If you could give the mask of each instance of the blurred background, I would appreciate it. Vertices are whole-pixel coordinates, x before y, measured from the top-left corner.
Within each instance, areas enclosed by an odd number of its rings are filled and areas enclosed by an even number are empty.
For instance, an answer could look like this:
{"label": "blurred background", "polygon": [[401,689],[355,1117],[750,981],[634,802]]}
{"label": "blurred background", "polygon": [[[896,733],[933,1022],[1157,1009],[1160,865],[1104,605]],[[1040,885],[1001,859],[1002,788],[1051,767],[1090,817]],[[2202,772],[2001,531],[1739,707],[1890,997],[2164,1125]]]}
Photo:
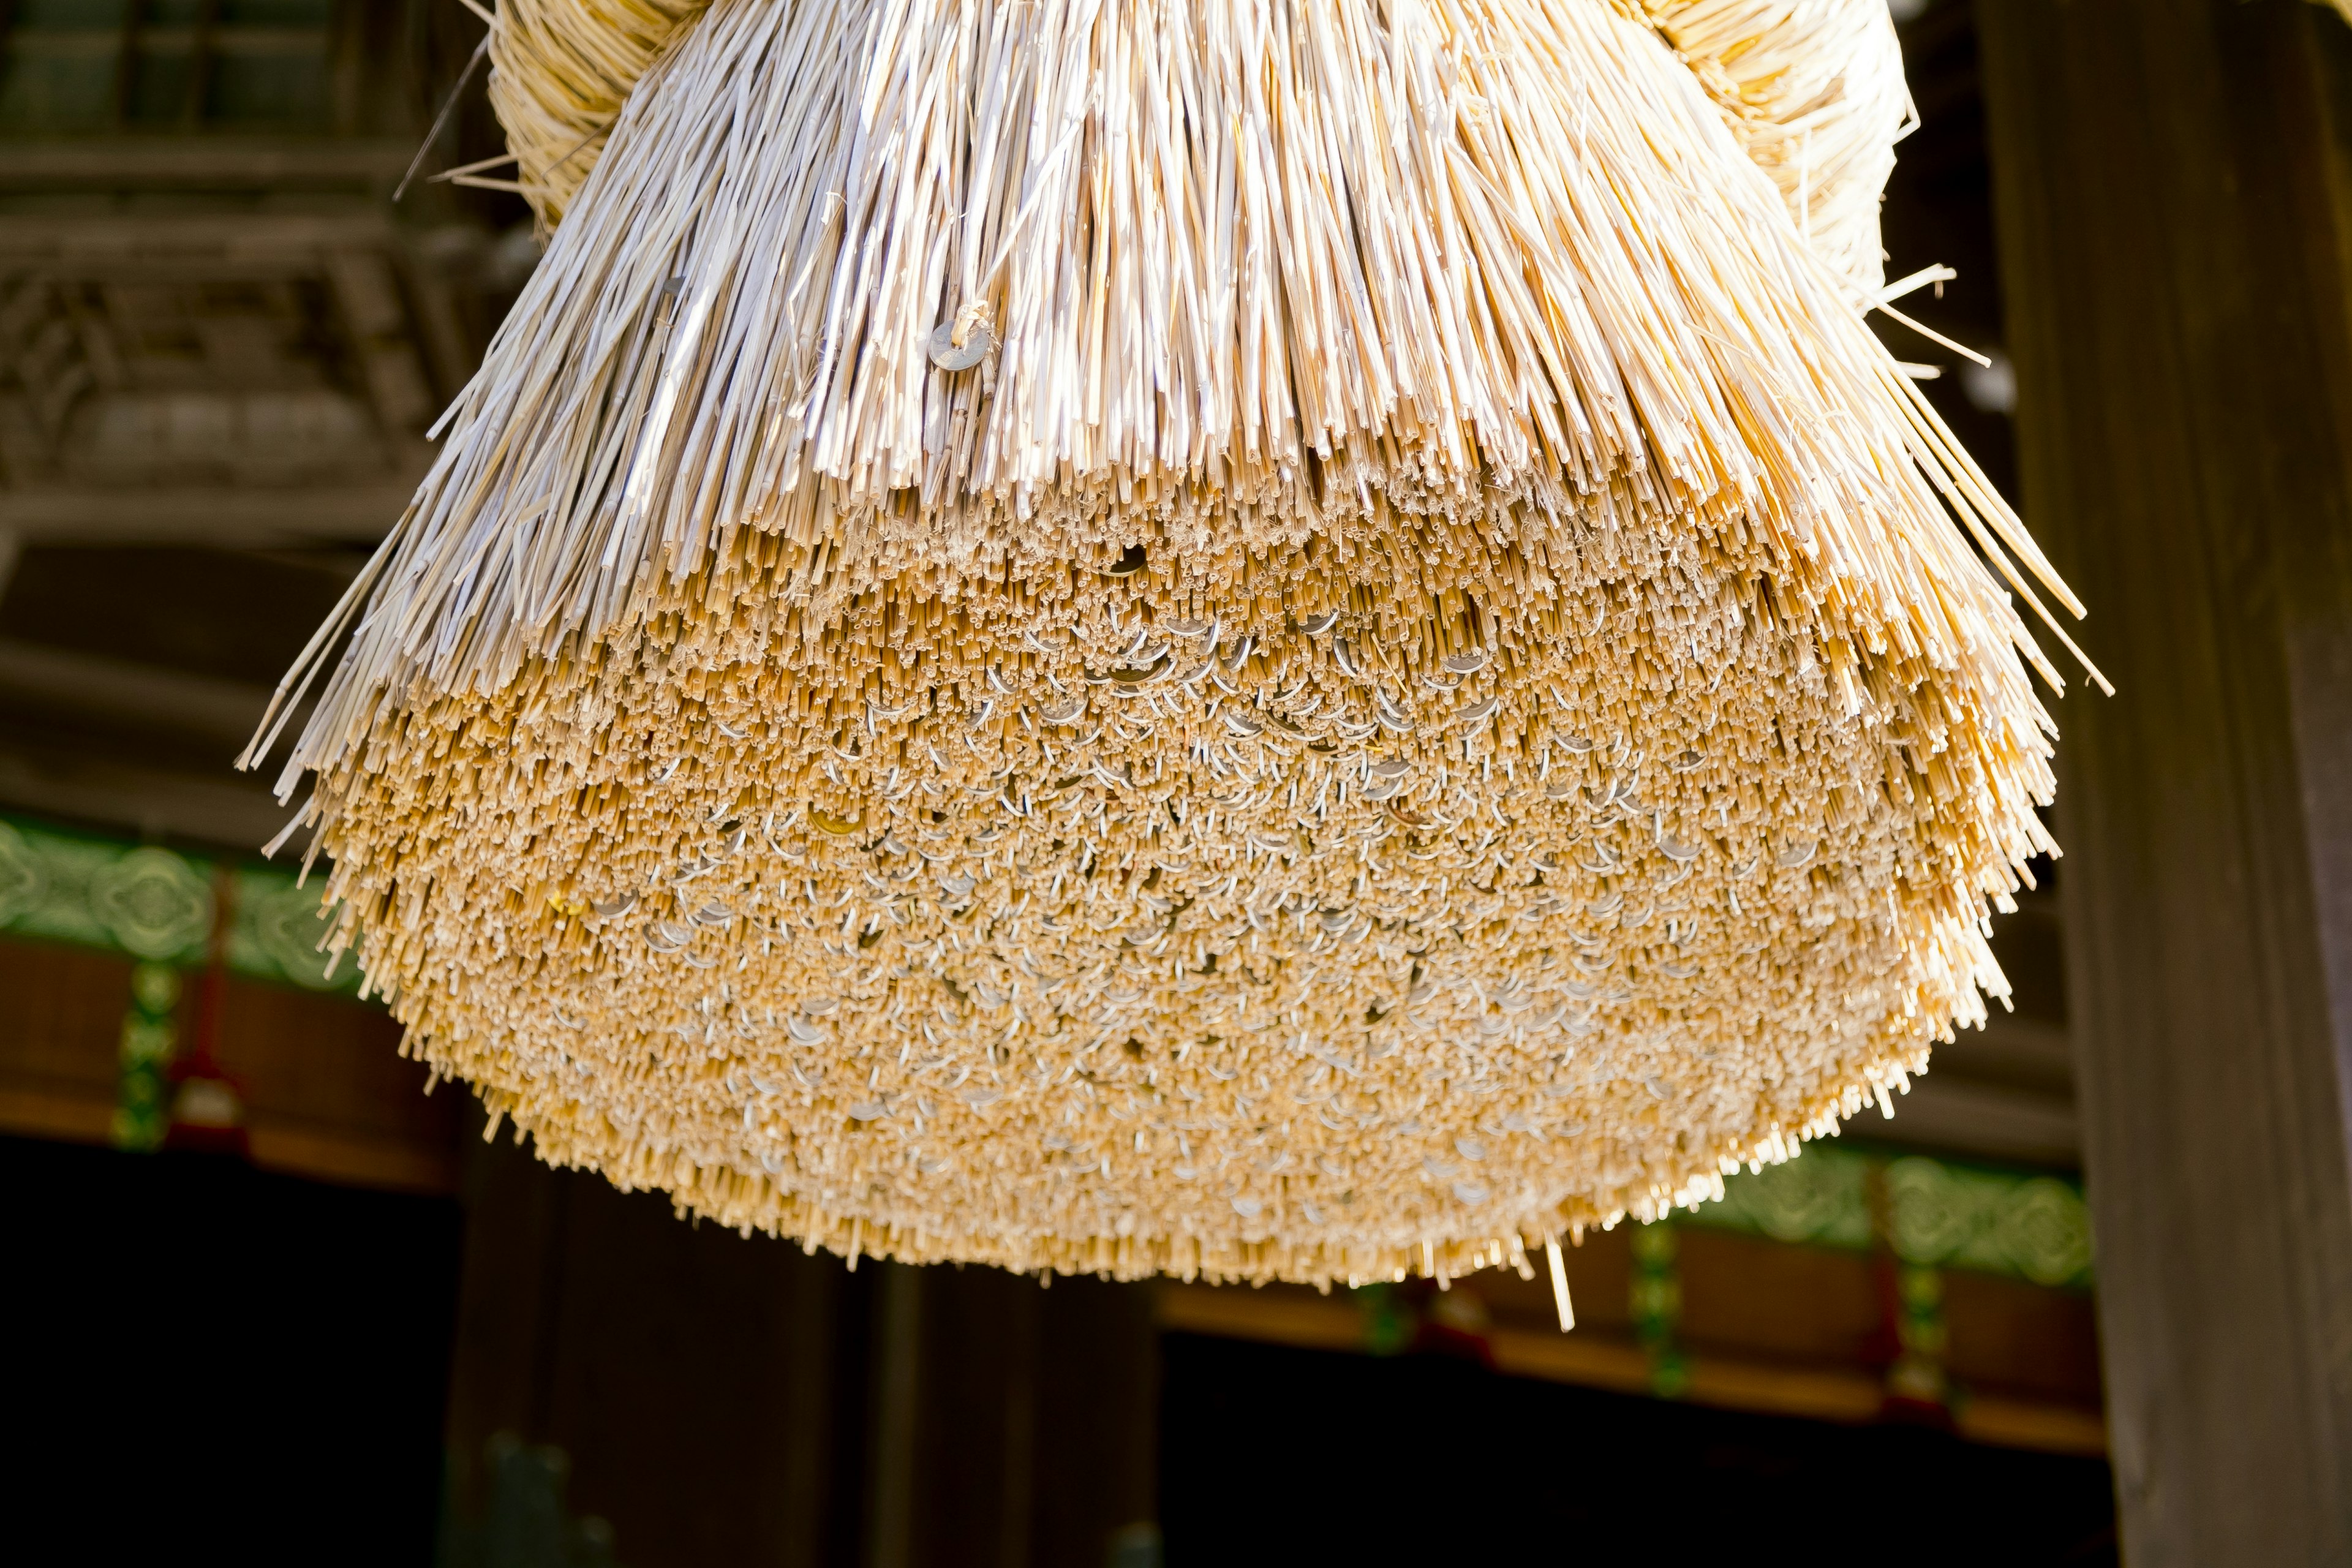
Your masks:
{"label": "blurred background", "polygon": [[[1352,1293],[1020,1279],[988,1270],[861,1265],[675,1219],[664,1200],[541,1165],[397,1054],[398,1029],[319,961],[310,898],[255,851],[283,822],[268,784],[228,768],[285,668],[394,520],[429,458],[424,431],[469,373],[538,257],[525,207],[496,182],[431,179],[501,150],[470,61],[483,26],[459,0],[0,0],[0,1192],[14,1529],[104,1562],[158,1552],[362,1563],[1103,1567],[1417,1559],[1701,1561],[2103,1563],[2117,1558],[2053,868],[1997,938],[2017,1009],[1945,1048],[1900,1108],[1692,1213],[1590,1237],[1568,1259],[1580,1327],[1559,1332],[1546,1284],[1507,1273]],[[1944,261],[1959,278],[1906,309],[1992,359],[1989,370],[1886,329],[1993,478],[2015,493],[2011,410],[1975,22],[1968,0],[1895,0],[1922,128],[1906,142],[1885,212],[1890,277]]]}

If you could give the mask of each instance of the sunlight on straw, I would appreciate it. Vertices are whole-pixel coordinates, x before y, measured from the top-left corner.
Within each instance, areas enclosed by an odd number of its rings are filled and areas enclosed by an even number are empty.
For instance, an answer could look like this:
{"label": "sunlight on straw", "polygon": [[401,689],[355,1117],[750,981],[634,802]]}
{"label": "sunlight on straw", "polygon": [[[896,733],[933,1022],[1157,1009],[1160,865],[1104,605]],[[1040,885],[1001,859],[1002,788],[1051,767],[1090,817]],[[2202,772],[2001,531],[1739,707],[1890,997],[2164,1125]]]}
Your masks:
{"label": "sunlight on straw", "polygon": [[429,1070],[467,1079],[547,1157],[669,1193],[684,1210],[846,1251],[1115,1274],[1361,1281],[1508,1263],[1539,1238],[1719,1194],[1723,1172],[1833,1131],[2007,990],[1981,923],[2048,840],[2052,723],[2027,671],[2055,680],[2010,592],[2080,608],[1864,319],[1887,298],[1876,241],[1877,195],[1910,110],[1883,4],[1442,0],[1424,5],[973,0],[962,7],[503,0],[489,50],[520,187],[551,236],[406,515],[277,695],[248,765],[293,731],[280,788],[317,776],[309,811],[339,924]]}
{"label": "sunlight on straw", "polygon": [[1573,1331],[1575,1321],[1562,1253],[1556,1237],[1548,1237],[1545,1243],[1550,1279],[1561,1332]]}

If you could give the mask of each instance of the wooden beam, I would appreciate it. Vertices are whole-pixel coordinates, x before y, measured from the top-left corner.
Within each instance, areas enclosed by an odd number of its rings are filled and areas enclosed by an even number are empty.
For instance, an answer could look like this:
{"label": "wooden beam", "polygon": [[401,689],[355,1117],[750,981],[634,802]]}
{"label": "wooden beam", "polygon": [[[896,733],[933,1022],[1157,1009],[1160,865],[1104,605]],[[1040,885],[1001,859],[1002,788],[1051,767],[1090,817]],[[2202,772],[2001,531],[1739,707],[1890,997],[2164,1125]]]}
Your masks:
{"label": "wooden beam", "polygon": [[232,778],[226,763],[250,740],[267,707],[271,692],[257,686],[0,637],[0,694],[103,717],[138,729],[199,737],[220,745],[223,756],[222,782]]}
{"label": "wooden beam", "polygon": [[2010,349],[2017,367],[2024,514],[2093,612],[2084,641],[2121,689],[2063,703],[2059,823],[2078,1097],[2098,1254],[2103,1352],[2126,1557],[2140,1568],[2209,1563],[2316,1563],[2352,1561],[2352,1178],[2347,1178],[2347,1063],[2352,1041],[2352,353],[2345,129],[2352,33],[2323,8],[2283,0],[1978,0]]}
{"label": "wooden beam", "polygon": [[2071,1094],[1973,1079],[1945,1059],[1949,1047],[1938,1047],[1931,1074],[1915,1080],[1911,1093],[1894,1101],[1896,1114],[1890,1122],[1873,1115],[1856,1131],[1874,1140],[2069,1168],[2079,1162],[2079,1126]]}
{"label": "wooden beam", "polygon": [[0,746],[0,803],[79,822],[112,824],[142,835],[169,836],[250,854],[277,836],[294,811],[274,800],[266,784],[251,775],[237,775],[225,763],[217,777],[115,763],[52,750]]}
{"label": "wooden beam", "polygon": [[153,490],[77,489],[0,489],[0,529],[24,542],[131,546],[181,544],[258,548],[310,542],[368,543],[380,540],[399,519],[414,492],[412,482],[278,490],[229,486]]}
{"label": "wooden beam", "polygon": [[[1169,1282],[1156,1288],[1156,1317],[1162,1329],[1328,1351],[1361,1352],[1366,1349],[1364,1320],[1357,1306],[1343,1298]],[[1846,1424],[1877,1420],[1885,1404],[1884,1381],[1859,1367],[1790,1364],[1711,1355],[1695,1361],[1684,1396],[1697,1405]],[[1625,1338],[1584,1331],[1565,1334],[1497,1326],[1486,1338],[1495,1368],[1505,1373],[1635,1395],[1650,1394],[1654,1372],[1643,1349]],[[2105,1452],[2105,1432],[2095,1413],[2015,1397],[1979,1396],[1962,1406],[1954,1424],[1962,1436],[1996,1445],[2091,1456]]]}
{"label": "wooden beam", "polygon": [[[13,216],[0,238],[0,252],[11,258],[58,255],[95,262],[160,259],[164,266],[180,265],[215,250],[244,267],[263,266],[278,258],[306,258],[312,251],[338,247],[395,245],[398,234],[390,213],[380,205],[354,199],[324,204],[315,211],[247,213],[202,209],[171,214],[168,220],[137,210],[31,212]],[[0,153],[0,189],[10,185],[12,171],[72,168],[69,145],[51,149],[46,144],[26,142]],[[159,169],[170,166],[164,154],[174,146],[195,150],[188,166],[202,169],[204,142],[155,143]]]}
{"label": "wooden beam", "polygon": [[0,187],[151,184],[242,185],[257,187],[333,184],[367,187],[396,182],[414,153],[413,142],[394,139],[289,140],[208,136],[181,139],[134,137],[45,141],[19,140],[0,146]]}

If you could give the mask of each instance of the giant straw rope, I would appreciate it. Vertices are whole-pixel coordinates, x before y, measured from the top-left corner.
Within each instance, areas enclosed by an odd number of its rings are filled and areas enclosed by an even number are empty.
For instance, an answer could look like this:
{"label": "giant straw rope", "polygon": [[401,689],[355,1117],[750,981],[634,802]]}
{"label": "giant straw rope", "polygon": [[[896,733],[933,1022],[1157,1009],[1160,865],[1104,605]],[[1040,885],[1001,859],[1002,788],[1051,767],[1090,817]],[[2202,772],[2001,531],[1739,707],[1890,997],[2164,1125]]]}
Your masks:
{"label": "giant straw rope", "polygon": [[1863,320],[1882,289],[1874,208],[1908,105],[1881,0],[1718,0],[1639,9],[1591,0],[503,0],[492,89],[550,247],[446,427],[431,478],[288,686],[272,733],[316,686],[282,784],[317,774],[309,807],[343,923],[419,1056],[530,1133],[543,1156],[670,1192],[684,1209],[847,1252],[1112,1272],[1352,1280],[1520,1260],[1527,1245],[1706,1194],[1740,1163],[1780,1158],[1923,1068],[1929,1043],[2005,990],[1984,933],[2044,837],[2052,725],[2025,673],[2048,668],[2011,602],[2063,587]]}

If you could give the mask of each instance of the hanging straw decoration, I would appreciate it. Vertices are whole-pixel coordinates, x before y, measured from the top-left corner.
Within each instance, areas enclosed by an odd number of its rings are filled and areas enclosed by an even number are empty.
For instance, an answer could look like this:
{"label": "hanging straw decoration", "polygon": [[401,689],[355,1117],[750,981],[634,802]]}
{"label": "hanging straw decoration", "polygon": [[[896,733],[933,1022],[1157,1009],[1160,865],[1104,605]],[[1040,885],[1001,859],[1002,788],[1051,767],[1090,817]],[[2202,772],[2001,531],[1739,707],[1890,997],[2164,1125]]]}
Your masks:
{"label": "hanging straw decoration", "polygon": [[1137,1274],[1349,1281],[1510,1262],[1569,1230],[1695,1201],[1897,1089],[2003,984],[1983,923],[2042,850],[2052,726],[2025,674],[2050,669],[2004,592],[2077,605],[1863,321],[1880,293],[1874,206],[1907,106],[1881,0],[1722,0],[1641,10],[1588,0],[719,1],[705,12],[600,0],[505,0],[494,91],[552,239],[406,516],[291,677],[250,764],[318,684],[282,784],[307,773],[341,925],[422,1058],[531,1133],[542,1156],[671,1193],[682,1209],[849,1253]]}

